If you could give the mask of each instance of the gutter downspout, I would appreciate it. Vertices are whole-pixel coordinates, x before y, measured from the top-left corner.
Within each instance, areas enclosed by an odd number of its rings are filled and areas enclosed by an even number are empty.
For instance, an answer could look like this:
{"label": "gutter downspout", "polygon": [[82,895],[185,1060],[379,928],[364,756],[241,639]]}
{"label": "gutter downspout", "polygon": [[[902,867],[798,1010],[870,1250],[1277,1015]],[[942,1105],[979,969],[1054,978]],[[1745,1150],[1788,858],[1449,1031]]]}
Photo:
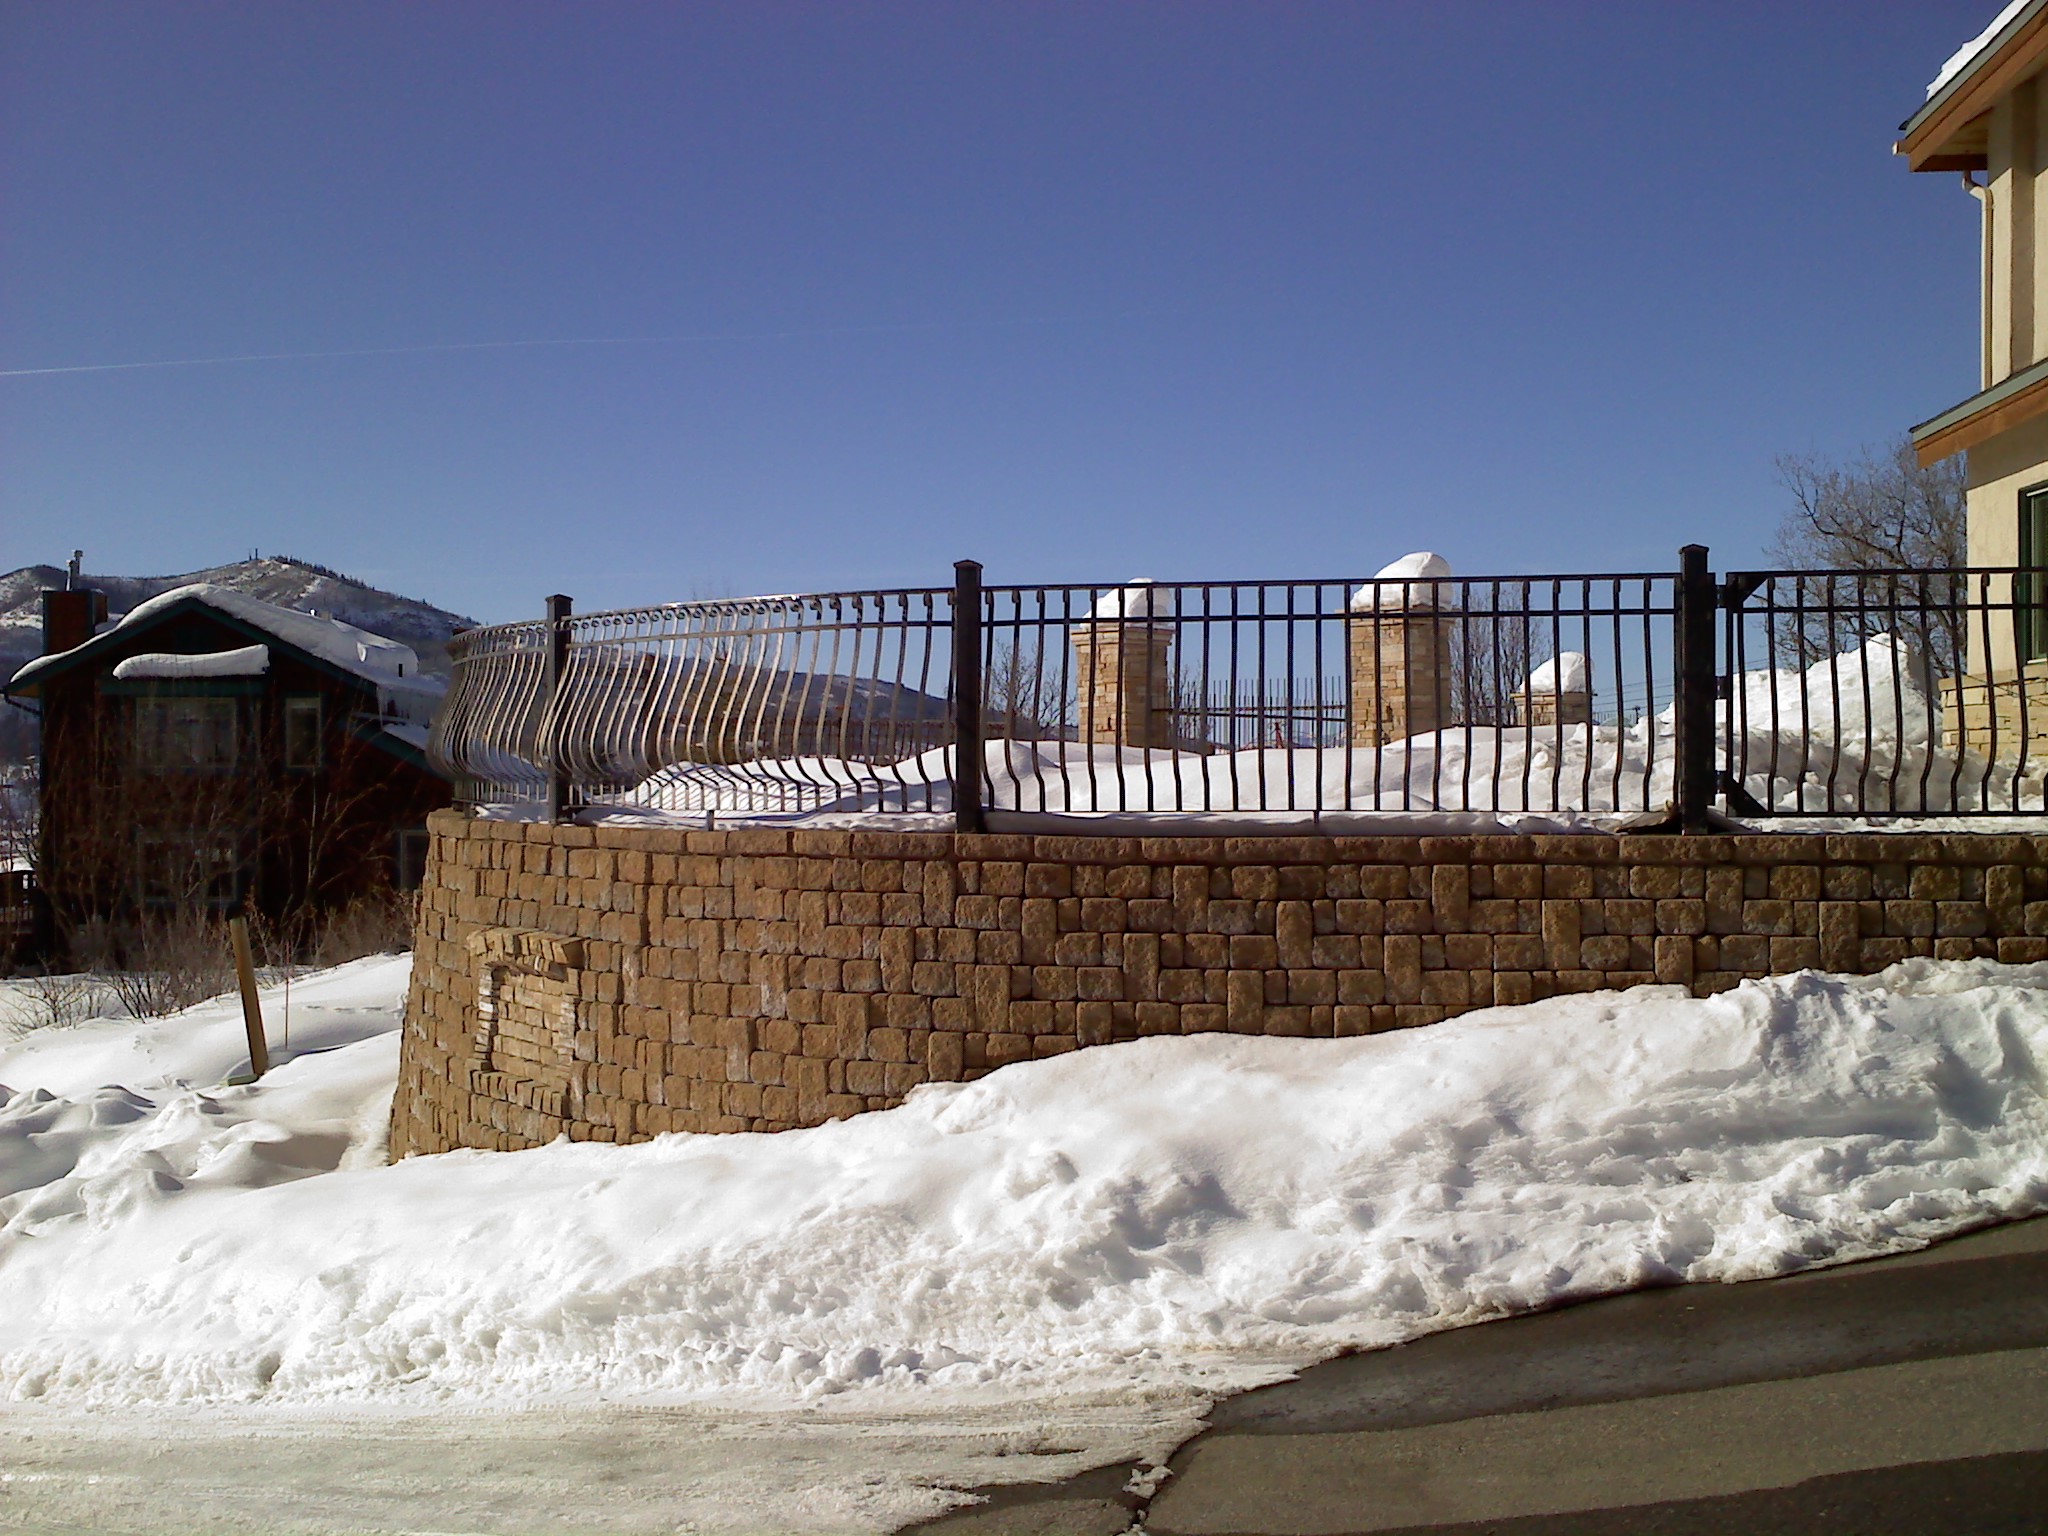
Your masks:
{"label": "gutter downspout", "polygon": [[1978,184],[1969,170],[1959,172],[1964,187],[1980,204],[1980,390],[1991,388],[1993,367],[1992,352],[1992,223],[1994,208],[1990,183]]}

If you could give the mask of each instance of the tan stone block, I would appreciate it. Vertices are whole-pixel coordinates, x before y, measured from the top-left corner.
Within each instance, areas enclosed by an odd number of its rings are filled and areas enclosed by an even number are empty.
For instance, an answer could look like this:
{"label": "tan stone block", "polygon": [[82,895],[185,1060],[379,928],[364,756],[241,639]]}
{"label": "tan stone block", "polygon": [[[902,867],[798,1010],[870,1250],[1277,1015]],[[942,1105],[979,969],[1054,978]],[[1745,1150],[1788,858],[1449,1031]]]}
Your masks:
{"label": "tan stone block", "polygon": [[1389,934],[1423,934],[1435,932],[1437,927],[1429,901],[1416,899],[1395,899],[1385,903],[1385,931]]}
{"label": "tan stone block", "polygon": [[[964,1037],[958,1034],[942,1031],[933,1031],[926,1040],[926,1072],[932,1081],[959,1081],[964,1068]],[[854,1063],[848,1067],[848,1082],[850,1090],[866,1094],[879,1090],[864,1083],[856,1084],[853,1072],[853,1066],[872,1066],[872,1063]]]}
{"label": "tan stone block", "polygon": [[1821,945],[1818,938],[1777,936],[1769,940],[1769,968],[1773,974],[1783,974],[1798,970],[1820,968],[1822,961]]}
{"label": "tan stone block", "polygon": [[1855,905],[1845,902],[1823,902],[1819,908],[1819,936],[1820,964],[1830,971],[1851,972],[1857,969],[1861,959],[1861,939],[1859,913]]}
{"label": "tan stone block", "polygon": [[1227,1028],[1236,1033],[1259,1033],[1262,1028],[1266,1005],[1264,974],[1253,971],[1233,971],[1227,977],[1226,1010]]}
{"label": "tan stone block", "polygon": [[1572,969],[1578,967],[1581,936],[1581,916],[1577,900],[1545,900],[1541,907],[1542,936],[1549,968],[1555,970]]}
{"label": "tan stone block", "polygon": [[1955,901],[1963,895],[1961,871],[1953,866],[1935,865],[1921,865],[1912,869],[1910,880],[1910,894],[1913,899],[1924,901]]}
{"label": "tan stone block", "polygon": [[1986,935],[1990,929],[1989,917],[1981,901],[1936,901],[1935,930],[1940,937],[1976,937]]}
{"label": "tan stone block", "polygon": [[1468,972],[1491,969],[1493,940],[1485,934],[1452,934],[1443,936],[1444,965],[1449,968]]}
{"label": "tan stone block", "polygon": [[1628,894],[1636,898],[1651,899],[1676,899],[1682,897],[1685,871],[1679,866],[1668,864],[1643,865],[1639,864],[1627,870]]}
{"label": "tan stone block", "polygon": [[2020,866],[2006,864],[1989,867],[1984,872],[1984,902],[1992,929],[2002,935],[2017,936],[2023,931],[2024,887],[2024,873]]}
{"label": "tan stone block", "polygon": [[1665,935],[1700,935],[1707,931],[1707,904],[1702,898],[1671,898],[1656,900],[1654,910],[1655,932]]}
{"label": "tan stone block", "polygon": [[1745,900],[1742,907],[1742,931],[1751,936],[1774,937],[1790,937],[1796,934],[1793,904],[1787,900],[1765,898]]}
{"label": "tan stone block", "polygon": [[1351,935],[1377,936],[1385,932],[1385,903],[1378,898],[1361,898],[1353,900],[1337,900],[1335,914],[1338,931]]}
{"label": "tan stone block", "polygon": [[988,1066],[997,1067],[1030,1059],[1031,1051],[1031,1036],[1015,1033],[989,1034],[984,1047],[984,1052]]}
{"label": "tan stone block", "polygon": [[1309,902],[1301,900],[1279,900],[1275,908],[1275,949],[1278,965],[1290,968],[1303,968],[1311,964],[1311,949],[1315,935],[1314,914]]}
{"label": "tan stone block", "polygon": [[1684,935],[1669,934],[1656,937],[1654,948],[1654,973],[1657,981],[1666,984],[1690,986],[1694,978],[1696,957],[1693,938]]}
{"label": "tan stone block", "polygon": [[1936,916],[1935,903],[1930,900],[1890,900],[1885,903],[1885,928],[1888,936],[1903,937],[1916,937],[1931,936],[1935,930]]}
{"label": "tan stone block", "polygon": [[1621,935],[1602,935],[1583,938],[1579,946],[1581,968],[1613,971],[1627,968],[1630,950],[1629,937]]}
{"label": "tan stone block", "polygon": [[1422,941],[1414,935],[1389,935],[1384,942],[1383,969],[1388,997],[1396,1006],[1420,1001],[1423,969]]}
{"label": "tan stone block", "polygon": [[1318,935],[1311,943],[1309,963],[1316,968],[1334,971],[1359,968],[1361,961],[1361,946],[1358,937],[1346,934]]}
{"label": "tan stone block", "polygon": [[1102,936],[1100,932],[1074,932],[1059,934],[1054,944],[1053,963],[1062,966],[1092,966],[1102,963]]}
{"label": "tan stone block", "polygon": [[1434,909],[1435,925],[1440,932],[1462,929],[1467,923],[1470,903],[1471,870],[1464,864],[1441,864],[1434,869],[1431,876],[1431,899]]}

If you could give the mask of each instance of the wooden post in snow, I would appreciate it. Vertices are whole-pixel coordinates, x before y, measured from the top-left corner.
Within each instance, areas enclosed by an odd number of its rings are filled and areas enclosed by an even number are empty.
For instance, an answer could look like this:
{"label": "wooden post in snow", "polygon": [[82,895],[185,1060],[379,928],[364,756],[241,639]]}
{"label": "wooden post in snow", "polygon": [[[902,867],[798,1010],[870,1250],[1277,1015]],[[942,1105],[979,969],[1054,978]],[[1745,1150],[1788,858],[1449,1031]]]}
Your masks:
{"label": "wooden post in snow", "polygon": [[236,915],[229,921],[250,1055],[251,1076],[258,1079],[268,1071],[267,1042],[260,1008],[252,959],[247,920],[244,915]]}

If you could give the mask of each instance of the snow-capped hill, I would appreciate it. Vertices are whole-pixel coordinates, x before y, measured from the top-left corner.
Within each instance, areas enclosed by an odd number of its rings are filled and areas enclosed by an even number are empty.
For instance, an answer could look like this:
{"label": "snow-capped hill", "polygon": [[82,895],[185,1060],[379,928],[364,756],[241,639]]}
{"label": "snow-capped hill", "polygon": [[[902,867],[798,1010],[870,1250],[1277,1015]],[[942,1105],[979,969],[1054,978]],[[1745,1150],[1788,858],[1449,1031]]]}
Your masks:
{"label": "snow-capped hill", "polygon": [[[84,574],[81,583],[107,593],[111,611],[117,615],[167,591],[194,583],[208,583],[298,611],[313,611],[407,645],[419,654],[421,670],[430,676],[447,674],[447,641],[459,629],[473,626],[475,621],[421,601],[386,592],[314,564],[273,555],[176,575],[137,577]],[[41,650],[40,591],[65,585],[65,570],[53,565],[33,565],[0,576],[0,676],[10,676]]]}

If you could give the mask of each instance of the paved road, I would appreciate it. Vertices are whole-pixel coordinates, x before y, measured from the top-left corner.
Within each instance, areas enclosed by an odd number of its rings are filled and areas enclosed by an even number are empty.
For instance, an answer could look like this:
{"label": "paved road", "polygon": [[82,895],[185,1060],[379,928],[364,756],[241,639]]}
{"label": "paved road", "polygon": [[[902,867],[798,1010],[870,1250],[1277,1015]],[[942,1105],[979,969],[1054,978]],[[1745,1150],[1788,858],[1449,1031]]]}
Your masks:
{"label": "paved road", "polygon": [[1290,1382],[1220,1404],[1206,1431],[1175,1453],[1171,1476],[1149,1501],[1124,1491],[1133,1468],[1112,1466],[1053,1487],[992,1489],[990,1503],[919,1527],[935,1536],[1104,1536],[1140,1528],[1150,1536],[1351,1536],[1355,1533],[1563,1536],[1568,1533],[2048,1531],[2048,1217],[1975,1234],[1921,1253],[1762,1283],[1673,1287],[1443,1334],[1401,1348],[1332,1361]]}

